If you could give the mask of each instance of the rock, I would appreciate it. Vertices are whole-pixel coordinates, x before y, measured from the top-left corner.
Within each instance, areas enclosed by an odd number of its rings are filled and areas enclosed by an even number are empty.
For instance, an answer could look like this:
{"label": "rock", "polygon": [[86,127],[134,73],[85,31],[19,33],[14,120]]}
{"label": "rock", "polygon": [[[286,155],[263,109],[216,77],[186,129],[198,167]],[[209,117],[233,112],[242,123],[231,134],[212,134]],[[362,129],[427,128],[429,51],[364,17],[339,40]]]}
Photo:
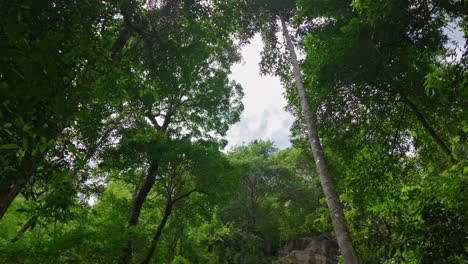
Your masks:
{"label": "rock", "polygon": [[308,237],[295,239],[288,242],[279,252],[280,258],[272,263],[276,264],[333,264],[337,263],[338,250],[338,246],[334,238],[327,234],[323,234],[316,237]]}

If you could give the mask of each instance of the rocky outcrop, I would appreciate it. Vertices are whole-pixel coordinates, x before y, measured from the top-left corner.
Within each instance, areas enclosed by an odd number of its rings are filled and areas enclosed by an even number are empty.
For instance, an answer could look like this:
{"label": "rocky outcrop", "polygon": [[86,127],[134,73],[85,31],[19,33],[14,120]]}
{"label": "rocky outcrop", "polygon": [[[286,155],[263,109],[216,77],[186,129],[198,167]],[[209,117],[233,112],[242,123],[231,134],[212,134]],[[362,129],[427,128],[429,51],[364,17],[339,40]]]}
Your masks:
{"label": "rocky outcrop", "polygon": [[300,238],[289,241],[279,252],[280,258],[272,263],[276,264],[333,264],[337,263],[338,250],[338,246],[335,239],[328,234],[322,234],[322,235],[315,237]]}

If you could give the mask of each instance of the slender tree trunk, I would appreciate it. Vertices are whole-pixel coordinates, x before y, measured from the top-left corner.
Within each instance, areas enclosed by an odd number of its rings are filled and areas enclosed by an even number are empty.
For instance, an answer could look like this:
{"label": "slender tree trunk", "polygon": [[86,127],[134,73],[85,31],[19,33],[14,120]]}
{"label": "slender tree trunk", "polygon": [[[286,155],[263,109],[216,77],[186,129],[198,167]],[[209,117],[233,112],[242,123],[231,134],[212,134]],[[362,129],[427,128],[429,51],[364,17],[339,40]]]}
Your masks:
{"label": "slender tree trunk", "polygon": [[297,90],[299,96],[303,114],[307,125],[308,135],[316,166],[320,176],[320,180],[327,203],[338,243],[345,263],[348,264],[353,264],[358,263],[358,258],[354,251],[351,239],[348,231],[345,217],[339,200],[339,196],[336,190],[327,166],[317,130],[315,118],[311,111],[308,103],[303,85],[301,72],[293,44],[290,38],[288,30],[285,22],[281,17],[283,35],[287,43],[287,47],[290,54],[290,58],[294,74]]}
{"label": "slender tree trunk", "polygon": [[[128,213],[127,223],[129,228],[133,227],[133,226],[137,225],[140,213],[145,200],[152,188],[155,183],[156,179],[156,174],[158,170],[158,164],[152,163],[148,169],[147,175],[145,180],[141,186],[137,190],[134,196],[130,207]],[[126,246],[123,250],[123,253],[120,259],[120,263],[124,264],[125,263],[130,263],[131,258],[133,253],[132,250],[132,242],[130,237]]]}
{"label": "slender tree trunk", "polygon": [[183,199],[188,197],[193,193],[200,190],[194,189],[193,189],[180,196],[176,198],[172,198],[172,191],[168,191],[167,196],[167,201],[166,206],[164,212],[163,218],[158,226],[158,227],[149,248],[148,252],[143,261],[142,264],[147,264],[150,262],[162,233],[162,231],[166,224],[168,219],[172,213],[173,207],[177,202]]}
{"label": "slender tree trunk", "polygon": [[143,184],[139,187],[133,199],[132,204],[129,209],[128,216],[128,225],[133,226],[137,224],[138,220],[143,204],[151,189],[155,183],[156,178],[156,174],[158,170],[158,164],[152,163],[148,169],[147,175],[145,180]]}
{"label": "slender tree trunk", "polygon": [[169,198],[168,199],[164,213],[164,215],[158,227],[151,243],[147,254],[142,262],[142,264],[146,264],[150,263],[150,261],[153,255],[156,248],[158,242],[162,233],[162,231],[166,224],[168,219],[172,212],[173,201]]}
{"label": "slender tree trunk", "polygon": [[12,239],[11,238],[9,242],[12,243],[16,242],[37,220],[39,216],[40,215],[35,215],[31,217],[30,217],[27,222],[24,223],[20,229],[21,230],[18,230],[14,237]]}
{"label": "slender tree trunk", "polygon": [[456,159],[454,158],[450,149],[443,141],[440,137],[435,131],[429,124],[425,118],[413,102],[412,102],[405,96],[400,93],[403,102],[407,104],[411,109],[421,123],[423,127],[426,131],[432,138],[441,151],[448,157],[450,158],[451,162],[455,163]]}

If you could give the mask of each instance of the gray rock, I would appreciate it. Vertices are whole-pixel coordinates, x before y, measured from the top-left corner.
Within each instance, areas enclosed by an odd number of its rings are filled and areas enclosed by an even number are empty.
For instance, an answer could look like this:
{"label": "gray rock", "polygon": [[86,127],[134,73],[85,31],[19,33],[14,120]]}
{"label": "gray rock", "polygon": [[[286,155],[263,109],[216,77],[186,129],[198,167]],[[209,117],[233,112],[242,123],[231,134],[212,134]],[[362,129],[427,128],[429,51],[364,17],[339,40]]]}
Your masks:
{"label": "gray rock", "polygon": [[295,239],[288,242],[279,252],[280,258],[272,263],[274,264],[333,264],[337,263],[338,250],[338,246],[334,238],[327,234],[323,234],[316,237],[308,237]]}

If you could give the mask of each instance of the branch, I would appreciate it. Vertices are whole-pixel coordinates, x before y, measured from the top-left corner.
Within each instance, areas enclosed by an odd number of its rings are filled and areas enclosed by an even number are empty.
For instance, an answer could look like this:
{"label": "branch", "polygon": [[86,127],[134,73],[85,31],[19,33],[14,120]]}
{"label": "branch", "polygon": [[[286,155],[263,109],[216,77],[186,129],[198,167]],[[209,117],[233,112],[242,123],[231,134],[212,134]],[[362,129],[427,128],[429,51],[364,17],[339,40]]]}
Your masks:
{"label": "branch", "polygon": [[197,192],[207,194],[203,191],[199,190],[195,188],[186,193],[174,199],[172,203],[174,204],[178,201],[187,197],[191,194],[195,192]]}
{"label": "branch", "polygon": [[39,216],[40,215],[35,215],[31,217],[30,217],[26,223],[24,223],[20,230],[19,229],[13,238],[9,240],[9,243],[13,243],[17,241],[30,227],[34,225],[37,220]]}
{"label": "branch", "polygon": [[159,124],[156,119],[156,116],[150,111],[152,110],[149,110],[146,112],[146,116],[156,128],[157,130],[161,130],[161,126]]}
{"label": "branch", "polygon": [[456,163],[456,159],[453,156],[450,149],[449,148],[443,141],[440,137],[430,125],[422,114],[417,108],[415,104],[409,100],[406,96],[400,93],[403,102],[407,104],[411,109],[421,123],[424,128],[426,131],[433,139],[442,152],[447,156],[448,156],[453,163]]}

